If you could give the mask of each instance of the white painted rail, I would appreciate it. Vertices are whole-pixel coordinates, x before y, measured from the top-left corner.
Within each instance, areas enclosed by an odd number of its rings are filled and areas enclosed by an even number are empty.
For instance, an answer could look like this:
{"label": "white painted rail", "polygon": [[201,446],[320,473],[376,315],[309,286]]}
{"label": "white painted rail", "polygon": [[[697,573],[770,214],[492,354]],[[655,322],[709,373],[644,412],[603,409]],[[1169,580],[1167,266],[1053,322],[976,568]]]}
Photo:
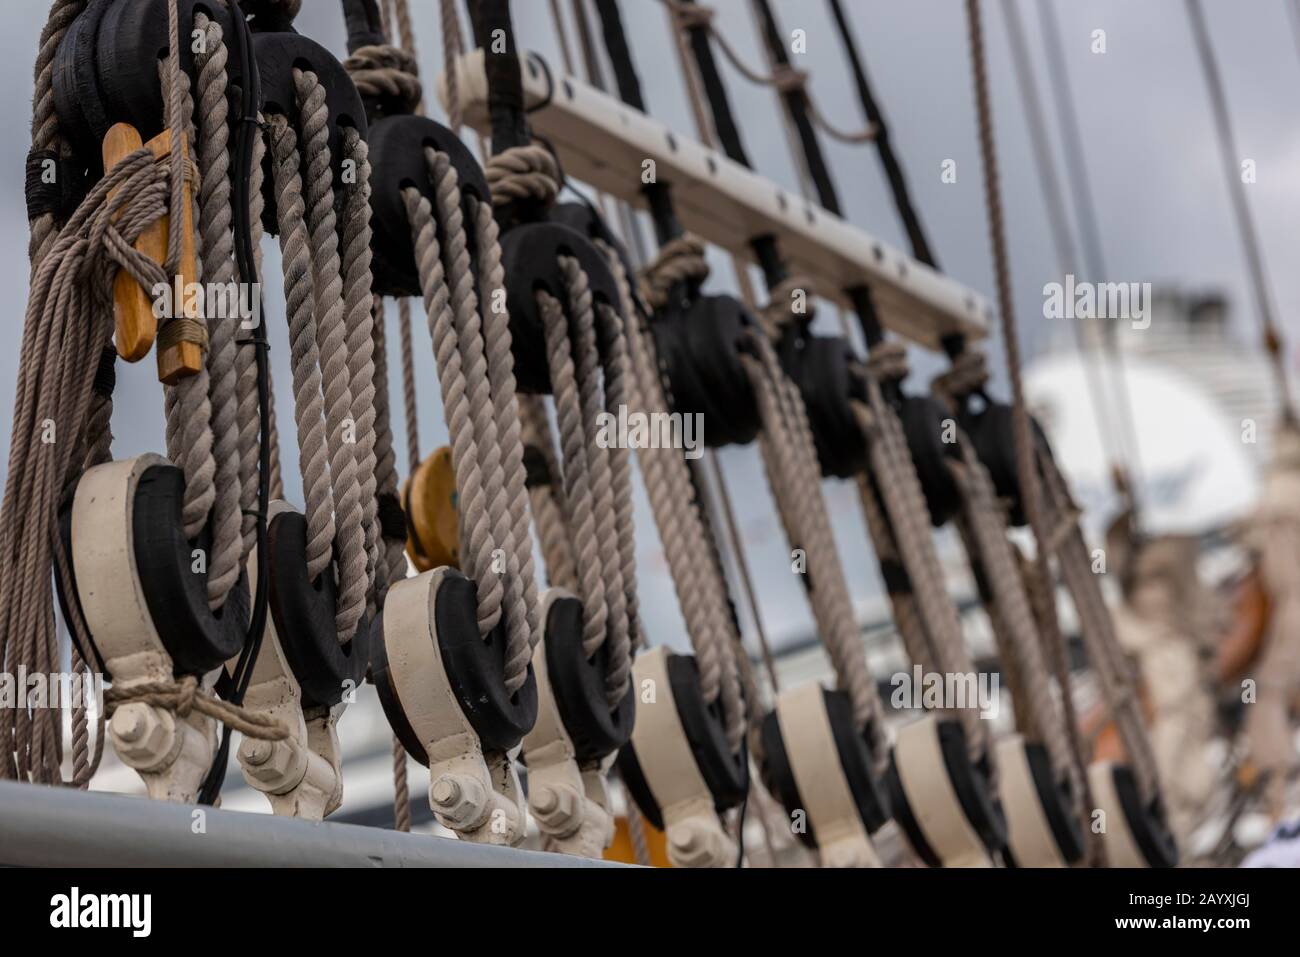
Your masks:
{"label": "white painted rail", "polygon": [[[865,283],[872,288],[883,325],[909,340],[935,350],[945,336],[961,333],[972,339],[985,336],[992,313],[990,303],[977,292],[923,264],[820,207],[782,189],[777,184],[583,82],[557,72],[536,53],[521,55],[525,99],[532,128],[555,146],[568,176],[644,208],[642,173],[645,160],[654,160],[657,180],[670,184],[681,225],[710,242],[752,262],[754,256],[748,241],[764,234],[778,235],[792,273],[809,277],[818,293],[850,307],[845,290]],[[482,49],[461,58],[458,72],[461,106],[466,123],[483,133],[489,132],[488,95]],[[439,95],[445,106],[447,92],[440,76]]]}

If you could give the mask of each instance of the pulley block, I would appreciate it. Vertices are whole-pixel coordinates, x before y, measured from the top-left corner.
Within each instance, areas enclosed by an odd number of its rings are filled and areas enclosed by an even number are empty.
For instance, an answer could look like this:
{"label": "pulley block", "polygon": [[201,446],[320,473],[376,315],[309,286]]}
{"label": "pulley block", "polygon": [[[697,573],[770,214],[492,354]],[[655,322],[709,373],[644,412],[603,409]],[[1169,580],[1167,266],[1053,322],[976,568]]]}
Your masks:
{"label": "pulley block", "polygon": [[345,644],[339,644],[335,620],[338,585],[333,567],[328,567],[313,581],[308,576],[306,554],[307,525],[305,516],[294,510],[284,510],[273,516],[267,529],[269,569],[269,608],[286,657],[302,689],[304,707],[333,706],[363,681],[369,660],[370,642],[370,621],[363,615],[352,638]]}
{"label": "pulley block", "polygon": [[928,715],[902,728],[896,738],[888,779],[892,810],[914,851],[930,867],[990,866],[1007,845],[1005,815],[989,785],[987,771],[969,757],[964,730],[958,721]]}
{"label": "pulley block", "polygon": [[[315,73],[325,91],[328,116],[328,142],[333,173],[336,207],[343,202],[341,186],[345,185],[345,158],[343,154],[343,129],[349,127],[357,130],[362,139],[366,139],[368,130],[365,109],[356,87],[341,63],[325,48],[309,38],[292,31],[256,33],[253,37],[253,51],[260,80],[261,110],[264,115],[284,115],[297,127],[300,119],[294,76],[294,69]],[[276,217],[274,179],[272,172],[273,158],[269,149],[264,160],[263,194],[265,201],[263,224],[268,234],[277,235],[279,230]],[[231,83],[240,83],[237,72],[232,68]]]}
{"label": "pulley block", "polygon": [[606,259],[585,235],[567,226],[552,222],[529,222],[515,226],[505,233],[501,242],[517,385],[521,392],[546,395],[552,391],[545,339],[543,320],[536,296],[537,290],[544,290],[564,304],[567,313],[571,312],[565,279],[558,260],[560,256],[575,257],[586,274],[594,302],[603,303],[621,313],[620,295],[616,281]]}
{"label": "pulley block", "polygon": [[745,339],[759,326],[743,304],[730,296],[699,296],[685,313],[670,309],[657,313],[651,325],[661,366],[666,370],[672,411],[683,414],[702,414],[706,423],[705,444],[713,448],[753,442],[762,425],[751,382],[740,359]]}
{"label": "pulley block", "polygon": [[1011,863],[1019,867],[1069,867],[1082,860],[1085,848],[1081,824],[1074,812],[1067,784],[1057,781],[1047,750],[1042,744],[1026,741],[1019,735],[1008,735],[997,742],[997,763],[999,775],[999,792],[1008,823],[1008,844],[1006,853]]}
{"label": "pulley block", "polygon": [[814,682],[780,695],[775,709],[764,717],[761,727],[764,754],[763,775],[767,787],[791,815],[806,815],[798,835],[809,848],[820,848],[826,857],[849,866],[869,864],[875,859],[868,838],[888,820],[891,812],[885,782],[873,772],[873,761],[867,741],[856,726],[847,692],[826,690]]}
{"label": "pulley block", "polygon": [[458,502],[450,448],[444,445],[420,463],[403,486],[403,508],[408,519],[407,554],[417,571],[427,571],[439,566],[459,568],[459,525]]}
{"label": "pulley block", "polygon": [[868,453],[866,440],[850,405],[852,401],[866,402],[865,384],[852,370],[853,350],[842,337],[803,336],[787,335],[780,345],[779,356],[786,373],[797,386],[804,401],[822,476],[848,479],[867,468]]}
{"label": "pulley block", "polygon": [[705,704],[694,656],[673,654],[660,646],[639,655],[634,668],[635,683],[641,696],[631,741],[620,750],[617,764],[621,777],[645,817],[659,830],[668,830],[671,845],[673,817],[678,806],[705,804],[710,811],[722,812],[739,805],[747,793],[747,773],[744,755],[733,753],[727,745],[720,701]]}
{"label": "pulley block", "polygon": [[[1021,493],[1015,451],[1013,407],[1005,403],[990,402],[978,412],[968,412],[961,418],[961,425],[968,436],[978,457],[988,471],[999,498],[1009,501],[1008,523],[1017,527],[1027,524]],[[1036,447],[1051,453],[1045,433],[1031,416],[1030,425]]]}
{"label": "pulley block", "polygon": [[428,766],[427,739],[432,732],[423,724],[432,707],[431,697],[444,688],[485,749],[506,752],[518,745],[537,718],[537,686],[531,667],[526,683],[511,695],[504,687],[505,644],[503,623],[485,639],[478,634],[476,585],[455,569],[440,568],[392,586],[382,616],[376,618],[371,641],[371,674],[390,724],[412,757]]}
{"label": "pulley block", "polygon": [[[394,296],[420,296],[421,290],[415,259],[411,227],[402,193],[407,187],[415,187],[433,204],[436,198],[425,155],[426,146],[446,155],[457,174],[462,197],[462,210],[468,230],[471,258],[478,258],[472,226],[479,216],[479,202],[491,202],[491,193],[482,169],[465,144],[448,128],[426,117],[411,115],[396,115],[379,120],[370,127],[368,141],[371,166],[372,241],[374,286],[375,293]],[[445,236],[438,222],[438,239],[445,249]]]}
{"label": "pulley block", "polygon": [[1141,867],[1164,868],[1177,866],[1178,849],[1159,799],[1148,803],[1142,799],[1136,777],[1128,765],[1109,762],[1095,762],[1088,768],[1088,778],[1094,800],[1105,817],[1104,843],[1107,863],[1111,867]]}
{"label": "pulley block", "polygon": [[[162,131],[167,121],[159,70],[168,53],[168,0],[90,0],[83,12],[72,23],[56,51],[53,67],[53,92],[61,132],[71,142],[80,161],[95,180],[104,172],[98,145],[115,122],[127,122],[136,127],[146,141]],[[177,0],[180,31],[179,55],[181,67],[190,78],[192,89],[197,79],[194,44],[191,35],[194,14],[200,11],[219,24],[229,39],[233,22],[226,6],[215,0]]]}
{"label": "pulley block", "polygon": [[896,407],[906,438],[909,450],[933,526],[941,527],[960,509],[961,497],[948,466],[949,462],[959,457],[959,449],[954,441],[945,441],[949,415],[938,401],[927,395],[901,395],[896,402]]}
{"label": "pulley block", "polygon": [[77,601],[87,624],[99,662],[104,666],[127,645],[134,647],[138,631],[155,635],[172,660],[175,675],[203,675],[238,653],[244,643],[251,599],[246,578],[242,574],[217,613],[208,609],[206,560],[211,544],[210,530],[204,529],[195,541],[186,540],[181,516],[184,490],[183,471],[153,454],[94,467],[79,479],[74,495],[60,513],[60,531],[71,562],[72,581],[58,583],[65,616],[72,601]]}

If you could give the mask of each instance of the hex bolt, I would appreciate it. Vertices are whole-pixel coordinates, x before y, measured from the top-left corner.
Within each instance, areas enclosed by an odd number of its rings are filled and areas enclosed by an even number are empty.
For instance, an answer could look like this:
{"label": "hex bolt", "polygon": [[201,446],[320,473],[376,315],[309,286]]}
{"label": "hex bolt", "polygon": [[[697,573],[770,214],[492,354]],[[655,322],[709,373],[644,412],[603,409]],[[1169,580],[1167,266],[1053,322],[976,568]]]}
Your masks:
{"label": "hex bolt", "polygon": [[462,792],[460,785],[455,779],[448,776],[442,776],[432,785],[430,793],[431,800],[440,807],[449,808],[455,805],[460,799]]}
{"label": "hex bolt", "polygon": [[258,766],[266,764],[270,759],[274,750],[272,742],[264,740],[253,740],[247,742],[243,748],[245,762],[250,765]]}
{"label": "hex bolt", "polygon": [[143,713],[143,705],[136,703],[131,703],[120,708],[114,713],[111,724],[111,731],[124,743],[134,743],[138,741],[144,736],[147,725],[146,717]]}

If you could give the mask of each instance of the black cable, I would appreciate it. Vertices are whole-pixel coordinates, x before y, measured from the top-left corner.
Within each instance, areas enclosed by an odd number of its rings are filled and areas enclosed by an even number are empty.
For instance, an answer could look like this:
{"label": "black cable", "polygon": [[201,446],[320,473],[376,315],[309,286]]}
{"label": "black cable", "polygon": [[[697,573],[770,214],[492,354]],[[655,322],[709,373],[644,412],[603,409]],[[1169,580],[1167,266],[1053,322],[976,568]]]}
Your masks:
{"label": "black cable", "polygon": [[[689,41],[703,88],[710,105],[710,111],[718,141],[730,159],[748,168],[752,167],[740,137],[724,84],[717,67],[710,43],[711,26],[702,23],[688,27]],[[688,4],[694,0],[682,0]]]}
{"label": "black cable", "polygon": [[[257,554],[257,580],[248,631],[231,682],[233,689],[227,700],[241,705],[251,680],[252,666],[260,650],[268,614],[270,576],[267,531],[267,517],[270,495],[270,393],[265,313],[259,294],[259,321],[252,331],[251,340],[244,340],[256,350],[257,386],[259,409],[259,474],[256,530]],[[252,35],[237,0],[229,0],[233,21],[233,46],[242,81],[239,123],[235,131],[234,158],[234,199],[233,226],[236,262],[241,280],[256,289],[257,277],[249,209],[255,138],[262,131],[257,112],[260,99],[260,79],[252,52]],[[229,759],[231,728],[224,726],[218,752],[199,792],[198,803],[212,806],[220,795]]]}
{"label": "black cable", "polygon": [[[524,104],[522,76],[508,0],[470,0],[471,15],[476,39],[485,52],[485,72],[488,83],[492,149],[494,154],[499,154],[510,148],[529,145],[530,139]],[[498,30],[504,39],[504,51],[496,49]]]}
{"label": "black cable", "polygon": [[595,0],[596,11],[601,23],[603,39],[621,99],[628,105],[644,113],[647,111],[636,69],[633,63],[617,0]]}
{"label": "black cable", "polygon": [[[808,95],[804,88],[796,86],[781,93],[802,146],[807,170],[823,207],[838,216],[842,216],[842,209],[832,177],[810,116]],[[770,4],[767,0],[753,0],[761,22],[761,31],[774,63],[781,67],[791,67],[790,59]]]}
{"label": "black cable", "polygon": [[914,257],[919,261],[937,269],[939,268],[911,198],[905,177],[893,150],[885,120],[872,93],[861,57],[839,0],[828,0],[839,33],[854,76],[855,83],[866,121],[875,127],[876,133],[874,138],[899,216],[907,233]]}
{"label": "black cable", "polygon": [[342,0],[342,4],[347,32],[347,50],[350,55],[361,47],[385,45],[386,40],[377,0]]}

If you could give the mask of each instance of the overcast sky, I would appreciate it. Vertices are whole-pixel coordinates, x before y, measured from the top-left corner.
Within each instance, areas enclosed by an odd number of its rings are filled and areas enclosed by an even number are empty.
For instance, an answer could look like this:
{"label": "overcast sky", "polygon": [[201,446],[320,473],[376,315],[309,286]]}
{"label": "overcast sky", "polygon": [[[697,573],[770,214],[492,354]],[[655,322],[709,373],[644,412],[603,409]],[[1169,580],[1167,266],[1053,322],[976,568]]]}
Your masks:
{"label": "overcast sky", "polygon": [[[1220,289],[1229,296],[1241,334],[1254,336],[1253,312],[1208,108],[1182,0],[1055,0],[1110,272],[1106,279]],[[962,0],[844,0],[930,239],[945,272],[992,298],[992,273],[984,210]],[[1300,332],[1300,242],[1300,44],[1286,0],[1206,0],[1207,16],[1223,74],[1240,152],[1257,163],[1258,181],[1248,189],[1293,367]],[[1000,4],[985,1],[986,36],[1017,308],[1030,349],[1041,349],[1056,334],[1042,317],[1042,286],[1059,278],[1011,66]],[[0,428],[8,435],[27,274],[23,171],[30,114],[31,68],[47,4],[42,0],[0,6],[0,83],[11,93],[0,102],[0,117],[12,134],[0,142],[0,220],[5,238],[0,279],[12,291],[10,348],[0,350]],[[726,450],[723,460],[770,633],[779,638],[808,634],[812,620],[793,574],[753,448]],[[795,63],[811,71],[811,89],[822,111],[848,129],[861,118],[840,44],[823,0],[773,0],[784,30],[805,29],[809,51]],[[649,110],[685,134],[694,130],[662,6],[657,0],[622,0]],[[906,247],[873,149],[824,141],[848,220],[902,249]],[[771,91],[754,86],[723,65],[743,135],[756,168],[792,191],[800,189]],[[163,448],[161,396],[151,361],[120,369],[115,422],[117,458]],[[644,496],[637,512],[642,589],[650,640],[686,644]],[[298,501],[291,400],[278,256],[268,244],[266,305],[273,350],[288,495]],[[826,485],[851,589],[858,598],[879,590],[851,485]],[[561,59],[547,1],[516,0],[514,14],[519,46],[541,53],[558,71]],[[426,451],[446,440],[428,341],[417,305],[422,441]],[[763,62],[747,0],[716,0],[717,25],[748,61]],[[342,56],[345,33],[337,0],[306,0],[298,28]],[[436,2],[412,0],[422,74],[429,80],[442,68]],[[1050,104],[1035,2],[1019,0],[1043,99]],[[942,184],[939,171],[947,158],[957,161],[957,183]],[[395,403],[399,462],[406,461],[399,401]],[[1091,53],[1091,35],[1106,30],[1106,53]],[[732,279],[719,260],[714,287],[727,290]],[[0,444],[0,470],[8,462],[8,439]],[[917,356],[914,366],[928,373],[936,367]]]}

